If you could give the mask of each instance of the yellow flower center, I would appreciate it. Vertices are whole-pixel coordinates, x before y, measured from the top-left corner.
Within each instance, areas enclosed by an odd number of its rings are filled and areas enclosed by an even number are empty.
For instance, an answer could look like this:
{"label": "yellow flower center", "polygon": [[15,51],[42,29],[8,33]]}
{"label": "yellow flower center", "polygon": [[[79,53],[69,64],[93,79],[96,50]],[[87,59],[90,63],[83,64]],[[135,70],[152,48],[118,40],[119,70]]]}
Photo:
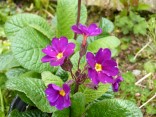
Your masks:
{"label": "yellow flower center", "polygon": [[66,94],[64,90],[63,89],[59,91],[59,93],[61,96],[65,96],[65,94]]}
{"label": "yellow flower center", "polygon": [[103,65],[96,63],[95,68],[96,71],[98,72],[102,71],[102,66]]}
{"label": "yellow flower center", "polygon": [[61,59],[63,57],[63,53],[58,53],[56,57],[58,58],[56,59]]}

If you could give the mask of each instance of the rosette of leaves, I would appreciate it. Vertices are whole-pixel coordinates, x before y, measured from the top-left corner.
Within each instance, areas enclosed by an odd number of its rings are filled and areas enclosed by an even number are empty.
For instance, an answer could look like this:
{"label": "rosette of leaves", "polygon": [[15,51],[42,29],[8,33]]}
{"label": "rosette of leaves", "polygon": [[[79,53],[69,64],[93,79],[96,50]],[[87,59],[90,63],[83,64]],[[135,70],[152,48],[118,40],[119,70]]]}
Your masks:
{"label": "rosette of leaves", "polygon": [[[5,54],[5,58],[1,64],[5,62],[9,63],[4,66],[2,70],[7,70],[6,75],[7,77],[6,88],[17,92],[23,101],[30,105],[29,107],[34,106],[38,109],[33,110],[28,108],[25,112],[20,112],[15,110],[8,116],[13,117],[24,117],[31,116],[35,117],[52,115],[52,117],[67,117],[71,116],[73,117],[90,116],[88,117],[97,116],[97,117],[106,116],[104,117],[110,116],[114,117],[122,115],[124,117],[129,117],[133,116],[142,117],[141,111],[139,109],[136,105],[128,101],[114,99],[104,98],[99,98],[109,89],[109,85],[100,84],[97,90],[90,89],[86,87],[80,86],[79,92],[75,93],[76,94],[71,93],[71,101],[72,103],[70,107],[60,111],[55,108],[50,106],[46,98],[44,91],[48,83],[53,83],[59,86],[61,86],[66,80],[72,78],[69,74],[57,67],[52,67],[48,64],[42,64],[40,59],[44,56],[40,50],[50,43],[51,39],[56,35],[57,37],[64,36],[68,37],[70,41],[75,42],[76,46],[80,46],[80,42],[73,40],[74,34],[70,29],[72,25],[76,23],[77,3],[73,0],[58,0],[56,23],[56,24],[49,25],[46,20],[36,15],[30,14],[19,14],[12,17],[6,22],[5,27],[5,32],[7,37],[11,42],[11,51],[10,60],[7,62],[8,58]],[[88,46],[88,51],[96,52],[100,48],[111,48],[109,49],[114,50],[119,46],[120,42],[118,38],[114,36],[105,36],[97,39],[91,42]],[[77,48],[74,55],[70,58],[74,68],[76,68],[77,63],[79,56],[78,52],[79,48]],[[80,21],[83,25],[86,21],[87,13],[85,6],[82,5],[81,8],[82,11]],[[80,67],[83,67],[85,61],[84,57],[80,62]],[[103,29],[105,29],[106,25],[103,26]],[[108,33],[112,31],[112,29],[108,31]],[[15,68],[19,66],[23,68]],[[54,29],[53,25],[56,27]],[[10,61],[14,60],[14,62]],[[95,100],[100,99],[101,100]]]}

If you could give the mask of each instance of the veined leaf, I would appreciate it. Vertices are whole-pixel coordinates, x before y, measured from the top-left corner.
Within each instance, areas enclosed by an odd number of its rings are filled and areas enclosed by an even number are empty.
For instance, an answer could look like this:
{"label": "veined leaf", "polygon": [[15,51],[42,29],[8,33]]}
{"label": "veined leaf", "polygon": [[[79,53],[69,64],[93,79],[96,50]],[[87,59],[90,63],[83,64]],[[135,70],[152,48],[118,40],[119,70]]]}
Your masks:
{"label": "veined leaf", "polygon": [[15,79],[11,79],[6,82],[6,88],[8,88],[8,89],[17,91],[22,92],[36,105],[36,107],[40,109],[41,111],[49,113],[53,112],[55,108],[50,106],[48,101],[47,100],[44,92],[45,88],[45,86],[42,80],[41,79],[29,78],[13,78]]}
{"label": "veined leaf", "polygon": [[143,116],[140,110],[136,105],[131,102],[126,100],[112,99],[105,99],[107,100],[100,101],[96,103],[94,103],[90,105],[89,106],[89,107],[86,112],[86,117],[143,117]]}

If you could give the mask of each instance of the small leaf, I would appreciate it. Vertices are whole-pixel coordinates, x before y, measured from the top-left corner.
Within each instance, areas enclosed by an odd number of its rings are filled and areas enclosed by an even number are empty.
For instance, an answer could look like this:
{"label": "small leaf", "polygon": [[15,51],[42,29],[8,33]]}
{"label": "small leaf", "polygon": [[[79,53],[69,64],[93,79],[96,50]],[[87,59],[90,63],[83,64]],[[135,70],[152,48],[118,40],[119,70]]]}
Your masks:
{"label": "small leaf", "polygon": [[55,84],[62,87],[63,82],[61,78],[57,76],[52,74],[52,73],[48,71],[46,71],[42,72],[41,76],[42,74],[42,79],[45,84],[46,87],[47,85],[53,83],[51,84]]}
{"label": "small leaf", "polygon": [[100,101],[96,103],[94,103],[90,105],[89,106],[89,107],[86,112],[86,117],[143,117],[143,116],[140,109],[134,104],[131,102],[126,100],[112,99],[105,99],[107,100]]}
{"label": "small leaf", "polygon": [[44,92],[45,88],[45,86],[42,80],[33,78],[15,78],[13,79],[9,79],[6,83],[6,88],[8,88],[8,89],[17,91],[22,92],[36,105],[36,107],[40,109],[41,111],[49,113],[53,112],[55,108],[50,106],[48,101],[47,100]]}
{"label": "small leaf", "polygon": [[100,83],[97,90],[90,89],[86,87],[82,86],[80,87],[79,91],[83,93],[84,93],[84,94],[86,98],[86,103],[87,103],[91,102],[100,97],[107,91],[110,85],[108,84],[102,84]]}
{"label": "small leaf", "polygon": [[71,111],[71,116],[74,117],[82,117],[82,116],[85,111],[85,97],[83,93],[79,92],[75,94],[74,94],[71,100],[72,100]]}
{"label": "small leaf", "polygon": [[70,111],[70,109],[68,108],[66,108],[64,109],[60,111],[61,110],[56,110],[52,115],[52,117],[69,117]]}
{"label": "small leaf", "polygon": [[20,66],[20,65],[17,60],[16,60],[12,54],[13,53],[8,53],[6,54],[0,55],[0,71],[7,70],[14,67]]}

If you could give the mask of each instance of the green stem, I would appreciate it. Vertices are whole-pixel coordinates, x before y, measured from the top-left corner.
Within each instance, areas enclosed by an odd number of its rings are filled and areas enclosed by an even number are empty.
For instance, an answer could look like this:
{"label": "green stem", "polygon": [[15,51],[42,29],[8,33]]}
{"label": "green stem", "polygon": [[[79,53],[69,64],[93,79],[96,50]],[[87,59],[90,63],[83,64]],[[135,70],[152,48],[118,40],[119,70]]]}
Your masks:
{"label": "green stem", "polygon": [[[3,97],[1,89],[0,90],[0,97],[1,107],[1,111],[4,113],[4,106]],[[4,114],[1,116],[4,117],[5,114]]]}

